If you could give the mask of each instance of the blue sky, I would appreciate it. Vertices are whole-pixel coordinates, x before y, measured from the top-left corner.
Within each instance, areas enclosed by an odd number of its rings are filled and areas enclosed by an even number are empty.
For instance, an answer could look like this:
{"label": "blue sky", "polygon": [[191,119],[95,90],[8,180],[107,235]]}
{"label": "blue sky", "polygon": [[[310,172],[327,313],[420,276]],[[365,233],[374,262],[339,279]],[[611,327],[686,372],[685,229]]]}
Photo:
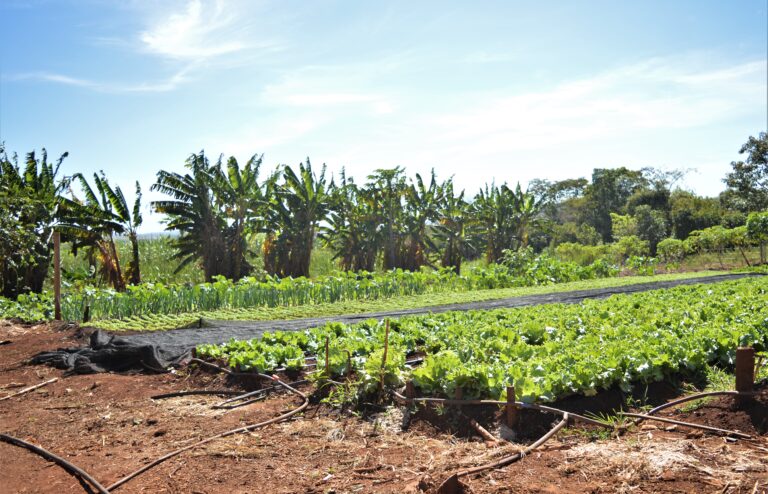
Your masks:
{"label": "blue sky", "polygon": [[[509,182],[589,176],[593,167],[694,168],[682,186],[710,196],[722,190],[722,179],[746,137],[767,129],[767,1],[563,1],[559,2],[341,1],[212,1],[0,0],[0,140],[19,154],[45,146],[53,156],[69,150],[64,172],[105,170],[112,183],[131,193],[136,178],[147,191],[158,168],[182,171],[186,156],[203,148],[212,158],[222,153],[244,160],[254,153],[264,153],[265,165],[297,164],[307,156],[337,172],[343,167],[360,181],[375,168],[403,166],[411,173],[436,169],[440,177],[452,176],[472,194],[486,181]],[[159,216],[146,214],[144,232],[160,231]],[[146,193],[146,202],[158,196]]]}

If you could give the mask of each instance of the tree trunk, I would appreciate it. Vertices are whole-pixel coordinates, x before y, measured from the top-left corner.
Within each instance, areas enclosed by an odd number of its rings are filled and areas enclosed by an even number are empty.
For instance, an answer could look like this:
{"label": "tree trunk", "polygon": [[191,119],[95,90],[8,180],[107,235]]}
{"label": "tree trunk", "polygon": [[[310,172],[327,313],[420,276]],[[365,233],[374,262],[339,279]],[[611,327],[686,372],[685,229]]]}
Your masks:
{"label": "tree trunk", "polygon": [[132,260],[129,266],[129,282],[133,285],[138,285],[141,283],[140,262],[140,257],[138,240],[136,232],[131,232],[129,236],[132,248]]}

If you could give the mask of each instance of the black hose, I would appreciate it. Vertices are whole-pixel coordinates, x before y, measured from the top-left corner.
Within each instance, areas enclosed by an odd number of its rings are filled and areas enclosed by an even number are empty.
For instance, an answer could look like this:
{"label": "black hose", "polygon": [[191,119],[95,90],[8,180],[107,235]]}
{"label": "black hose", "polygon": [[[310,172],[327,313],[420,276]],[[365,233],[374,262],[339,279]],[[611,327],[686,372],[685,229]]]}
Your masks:
{"label": "black hose", "polygon": [[0,433],[0,440],[13,445],[24,448],[44,458],[57,464],[74,476],[89,483],[101,494],[109,494],[109,491],[96,480],[86,472],[78,467],[58,456],[40,447],[18,438]]}

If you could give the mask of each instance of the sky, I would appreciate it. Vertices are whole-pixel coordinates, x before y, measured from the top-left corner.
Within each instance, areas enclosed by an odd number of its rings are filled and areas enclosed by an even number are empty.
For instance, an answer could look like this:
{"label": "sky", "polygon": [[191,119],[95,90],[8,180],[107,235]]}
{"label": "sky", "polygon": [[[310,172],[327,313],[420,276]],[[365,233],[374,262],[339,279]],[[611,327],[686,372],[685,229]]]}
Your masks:
{"label": "sky", "polygon": [[45,147],[53,157],[68,151],[63,173],[104,171],[113,185],[120,185],[130,199],[137,179],[145,192],[144,233],[162,231],[161,216],[149,214],[149,201],[162,197],[148,191],[158,169],[183,172],[186,157],[203,149],[210,158],[234,155],[240,162],[261,153],[268,171],[279,164],[296,165],[307,157],[337,175],[342,168],[361,183],[374,169],[403,166],[411,174],[435,169],[440,179],[450,177],[471,196],[486,182],[526,183],[535,178],[554,180],[590,176],[594,167],[691,169],[681,186],[703,195],[717,195],[742,143],[768,127],[768,9],[766,0],[712,1],[489,1],[177,0],[0,0],[0,141],[19,155]]}

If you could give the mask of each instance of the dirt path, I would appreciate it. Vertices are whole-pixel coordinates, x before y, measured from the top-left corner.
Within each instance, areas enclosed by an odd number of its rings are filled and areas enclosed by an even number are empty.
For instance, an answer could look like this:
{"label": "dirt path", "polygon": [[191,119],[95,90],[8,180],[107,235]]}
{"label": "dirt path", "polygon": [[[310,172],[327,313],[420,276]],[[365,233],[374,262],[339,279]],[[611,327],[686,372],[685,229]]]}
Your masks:
{"label": "dirt path", "polygon": [[203,327],[152,332],[145,332],[128,335],[120,333],[121,337],[137,343],[156,345],[186,345],[193,346],[205,343],[222,343],[233,338],[241,340],[257,338],[267,331],[296,331],[324,325],[329,322],[341,322],[347,324],[353,324],[370,319],[397,318],[403,316],[454,311],[483,310],[518,307],[557,303],[578,303],[586,299],[599,299],[618,294],[626,294],[674,287],[684,285],[717,283],[757,275],[753,274],[728,274],[722,275],[671,281],[651,282],[627,286],[516,297],[478,302],[442,305],[392,311],[289,320],[277,321],[203,321]]}

